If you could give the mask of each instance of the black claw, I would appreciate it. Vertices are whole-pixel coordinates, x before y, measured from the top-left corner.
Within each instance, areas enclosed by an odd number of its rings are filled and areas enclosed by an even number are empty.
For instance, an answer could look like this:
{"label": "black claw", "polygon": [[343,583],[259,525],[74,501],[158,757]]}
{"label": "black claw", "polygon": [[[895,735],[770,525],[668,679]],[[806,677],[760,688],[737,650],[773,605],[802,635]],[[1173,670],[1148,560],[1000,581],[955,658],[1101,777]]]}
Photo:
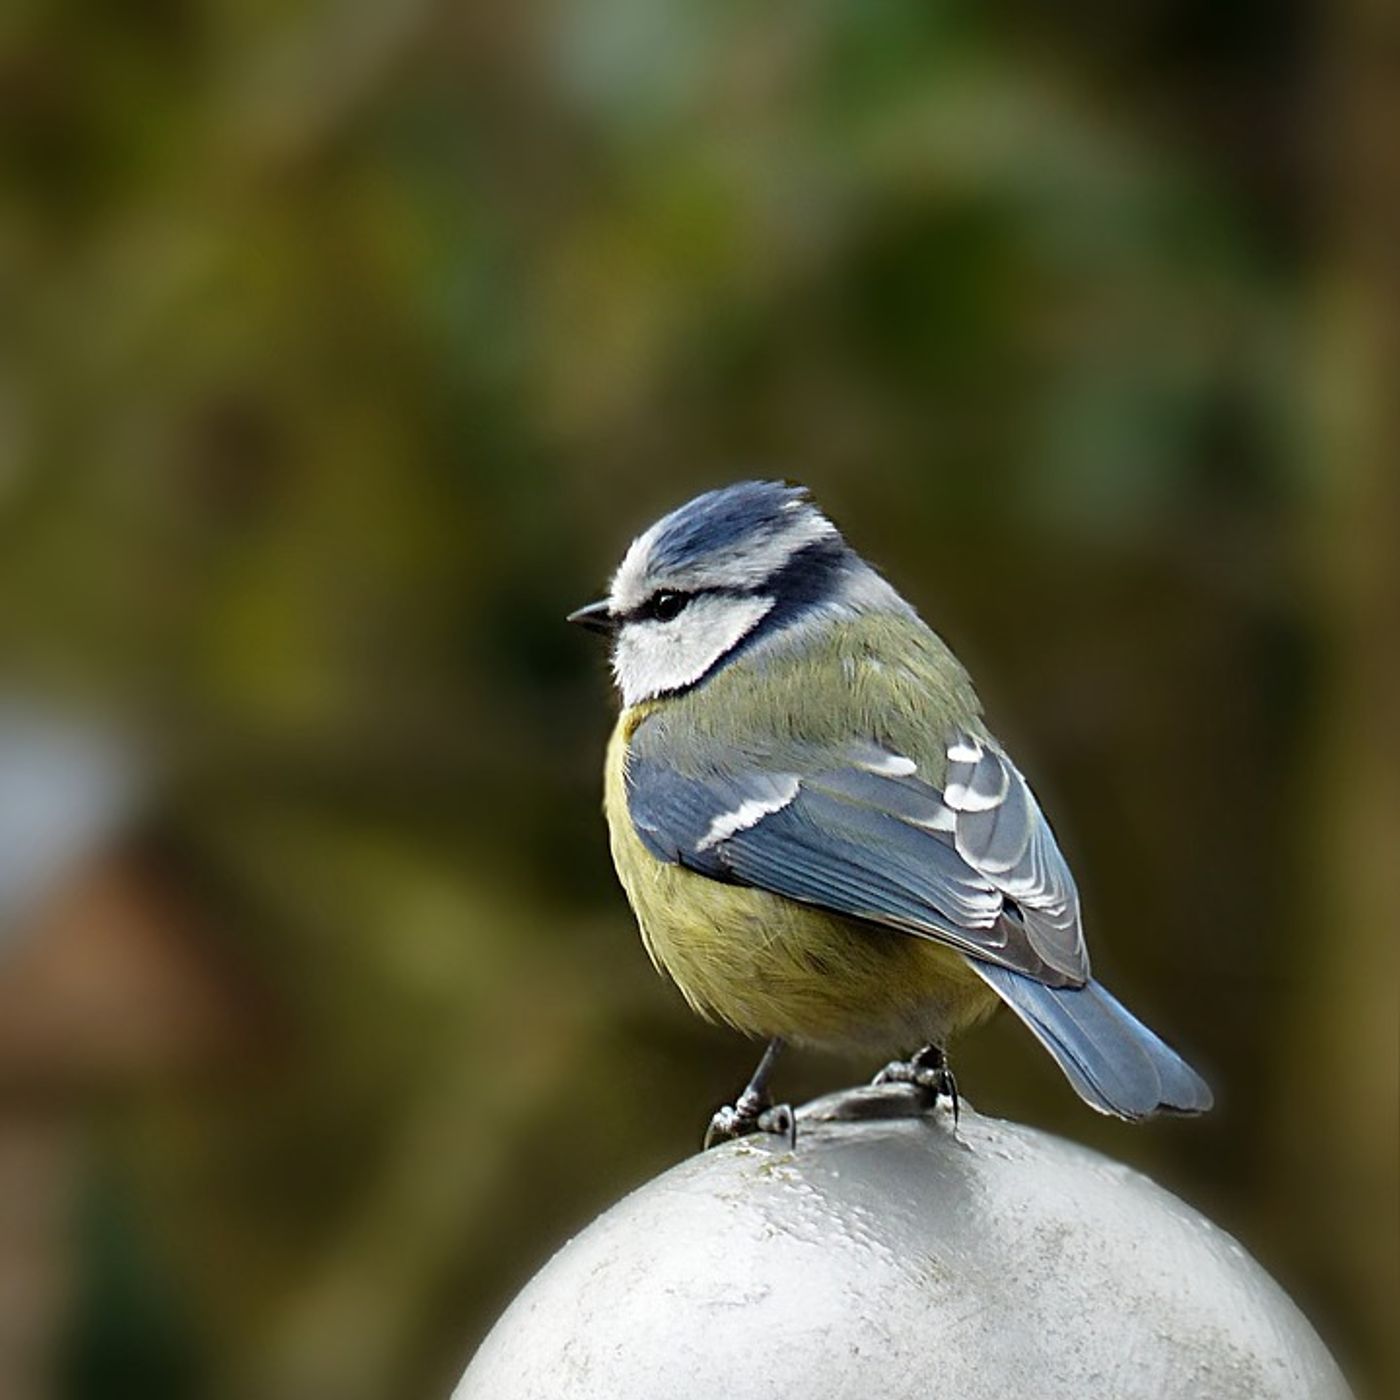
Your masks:
{"label": "black claw", "polygon": [[762,1105],[744,1101],[742,1097],[738,1103],[721,1107],[712,1117],[704,1137],[703,1150],[746,1136],[761,1132],[787,1138],[790,1147],[795,1147],[797,1131],[795,1114],[790,1105]]}
{"label": "black claw", "polygon": [[795,1149],[797,1141],[797,1122],[795,1113],[790,1104],[781,1104],[770,1107],[760,1114],[757,1122],[758,1130],[787,1138],[789,1149]]}
{"label": "black claw", "polygon": [[734,1139],[753,1129],[746,1129],[736,1107],[727,1105],[714,1112],[704,1135],[702,1151],[723,1143]]}
{"label": "black claw", "polygon": [[790,1144],[795,1145],[796,1135],[795,1117],[789,1105],[773,1107],[767,1086],[775,1064],[783,1046],[782,1038],[773,1038],[769,1042],[749,1083],[734,1104],[722,1107],[712,1117],[704,1138],[703,1149],[759,1131],[775,1132],[788,1137]]}
{"label": "black claw", "polygon": [[943,1074],[943,1082],[939,1092],[949,1099],[952,1115],[955,1135],[959,1126],[960,1112],[960,1099],[956,1079],[951,1070],[945,1066]]}
{"label": "black claw", "polygon": [[908,1060],[890,1062],[874,1077],[873,1084],[905,1083],[922,1090],[931,1098],[930,1107],[936,1104],[940,1097],[949,1098],[955,1132],[959,1123],[960,1101],[956,1080],[947,1062],[946,1055],[939,1046],[926,1046]]}

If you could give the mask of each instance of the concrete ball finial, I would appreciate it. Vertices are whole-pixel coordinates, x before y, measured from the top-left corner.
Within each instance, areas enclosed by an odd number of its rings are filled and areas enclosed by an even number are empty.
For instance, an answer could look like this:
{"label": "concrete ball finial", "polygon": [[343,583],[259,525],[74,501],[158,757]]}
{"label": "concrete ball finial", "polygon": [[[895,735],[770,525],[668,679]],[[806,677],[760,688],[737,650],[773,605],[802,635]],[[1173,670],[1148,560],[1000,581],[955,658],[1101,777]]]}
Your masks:
{"label": "concrete ball finial", "polygon": [[897,1088],[844,1091],[802,1109],[797,1150],[772,1137],[749,1138],[684,1161],[613,1207],[555,1255],[503,1314],[469,1366],[453,1400],[903,1400],[1344,1400],[1349,1393],[1333,1361],[1301,1313],[1235,1241],[1195,1211],[1133,1170],[1038,1130],[979,1116],[965,1104],[956,1137],[947,1112],[914,1117],[912,1091]]}

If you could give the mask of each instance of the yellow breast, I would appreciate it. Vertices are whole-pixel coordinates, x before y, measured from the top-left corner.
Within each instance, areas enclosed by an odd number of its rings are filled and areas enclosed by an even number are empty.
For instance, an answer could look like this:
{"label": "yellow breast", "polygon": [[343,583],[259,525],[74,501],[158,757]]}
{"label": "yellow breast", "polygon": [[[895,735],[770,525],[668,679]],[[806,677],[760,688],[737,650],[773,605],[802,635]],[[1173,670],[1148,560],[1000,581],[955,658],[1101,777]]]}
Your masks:
{"label": "yellow breast", "polygon": [[652,707],[641,705],[623,713],[610,740],[606,762],[604,807],[614,862],[653,963],[672,978],[695,1011],[751,1034],[844,1049],[886,1052],[910,1050],[926,1042],[945,1043],[949,1036],[987,1016],[997,999],[960,954],[936,942],[858,922],[760,890],[725,884],[653,857],[637,835],[626,806],[625,769],[629,738]]}

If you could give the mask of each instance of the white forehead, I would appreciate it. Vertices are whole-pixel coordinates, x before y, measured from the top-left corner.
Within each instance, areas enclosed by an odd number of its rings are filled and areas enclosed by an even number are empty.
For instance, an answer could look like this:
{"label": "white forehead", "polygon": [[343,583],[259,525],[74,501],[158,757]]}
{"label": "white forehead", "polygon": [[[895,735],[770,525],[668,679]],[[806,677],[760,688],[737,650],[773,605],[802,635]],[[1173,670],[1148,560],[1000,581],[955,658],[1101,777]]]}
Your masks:
{"label": "white forehead", "polygon": [[676,561],[657,558],[657,548],[671,526],[673,517],[664,517],[633,541],[613,578],[608,602],[613,613],[628,613],[662,587],[685,592],[706,589],[748,590],[760,587],[800,551],[813,543],[836,536],[837,528],[807,501],[795,498],[784,504],[779,521],[764,521],[749,534],[716,542],[713,548],[694,552]]}

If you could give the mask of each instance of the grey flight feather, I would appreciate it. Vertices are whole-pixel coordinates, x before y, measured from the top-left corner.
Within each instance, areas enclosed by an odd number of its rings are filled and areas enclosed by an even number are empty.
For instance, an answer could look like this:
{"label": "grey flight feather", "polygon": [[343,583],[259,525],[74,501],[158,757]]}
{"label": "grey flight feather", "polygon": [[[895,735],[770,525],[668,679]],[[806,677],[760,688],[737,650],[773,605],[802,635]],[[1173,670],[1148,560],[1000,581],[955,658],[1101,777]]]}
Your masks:
{"label": "grey flight feather", "polygon": [[948,743],[947,777],[941,791],[911,774],[914,764],[862,740],[843,747],[789,744],[776,753],[734,752],[714,742],[690,737],[683,748],[672,739],[668,725],[647,720],[632,738],[627,768],[628,811],[639,835],[653,855],[718,880],[748,885],[857,919],[945,943],[979,959],[1056,987],[1081,985],[1089,975],[1073,881],[1048,826],[1019,772],[989,741],[956,731]]}
{"label": "grey flight feather", "polygon": [[960,733],[951,743],[942,799],[957,812],[955,846],[964,859],[1022,911],[1025,934],[1035,952],[1049,965],[1085,981],[1089,972],[1082,931],[1077,889],[1067,864],[1026,780],[1008,757],[987,740]]}
{"label": "grey flight feather", "polygon": [[1163,1110],[1186,1114],[1206,1112],[1214,1100],[1207,1083],[1178,1055],[1096,981],[1081,987],[1050,988],[1015,972],[983,962],[972,965],[1046,1047],[1082,1098],[1097,1110],[1135,1121]]}

